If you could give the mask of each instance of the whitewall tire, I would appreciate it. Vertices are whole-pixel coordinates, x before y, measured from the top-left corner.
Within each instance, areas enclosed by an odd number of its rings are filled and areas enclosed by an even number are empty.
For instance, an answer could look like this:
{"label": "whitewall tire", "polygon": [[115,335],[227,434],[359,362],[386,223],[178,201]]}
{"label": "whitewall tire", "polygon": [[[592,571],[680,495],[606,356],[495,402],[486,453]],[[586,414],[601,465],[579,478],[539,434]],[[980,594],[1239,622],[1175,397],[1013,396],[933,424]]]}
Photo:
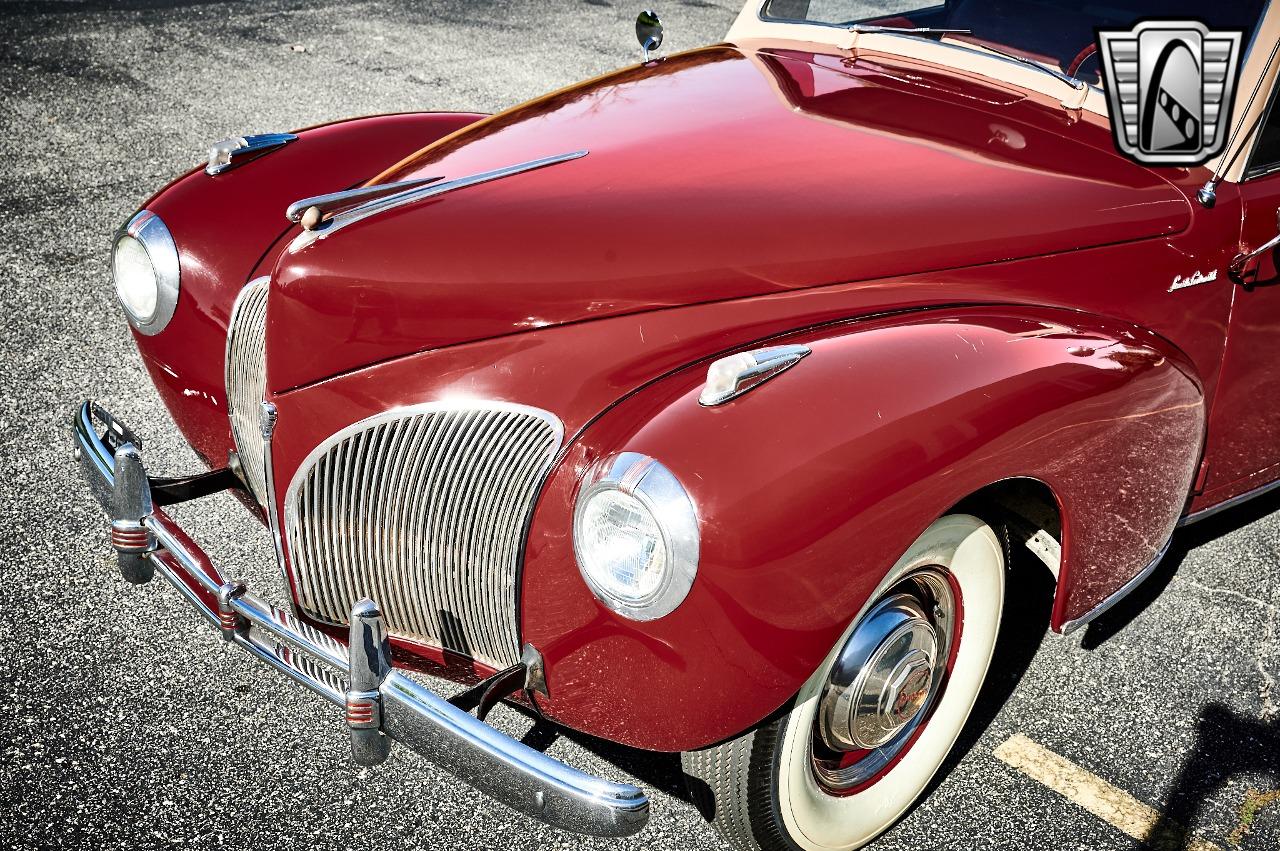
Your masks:
{"label": "whitewall tire", "polygon": [[[693,794],[727,840],[741,850],[831,851],[860,848],[892,825],[925,790],[959,736],[980,691],[995,647],[1004,599],[1004,556],[999,540],[991,528],[974,516],[959,514],[945,516],[928,527],[887,574],[868,603],[797,696],[789,712],[738,738],[705,750],[682,755]],[[816,756],[830,739],[828,716],[828,682],[841,676],[839,672],[884,606],[927,574],[933,583],[942,576],[954,595],[956,617],[941,639],[927,699],[919,688],[910,693],[923,703],[896,739],[879,748],[856,750],[853,744],[836,746],[855,752],[839,756],[862,761],[867,753],[882,760],[846,788],[832,782],[832,772],[816,767],[825,764]],[[938,613],[938,625],[945,624],[944,605],[925,600],[922,608]],[[906,717],[914,703],[904,699],[900,705],[906,708],[892,718]]]}

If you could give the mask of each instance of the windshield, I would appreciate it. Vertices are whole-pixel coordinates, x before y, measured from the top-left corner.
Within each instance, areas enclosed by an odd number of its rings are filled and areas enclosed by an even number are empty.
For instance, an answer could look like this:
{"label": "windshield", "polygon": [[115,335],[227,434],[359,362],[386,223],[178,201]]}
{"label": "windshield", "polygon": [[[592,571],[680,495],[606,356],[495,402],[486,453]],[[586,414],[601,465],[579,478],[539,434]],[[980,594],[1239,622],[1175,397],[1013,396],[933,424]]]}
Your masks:
{"label": "windshield", "polygon": [[945,34],[945,38],[1027,58],[1095,85],[1101,85],[1101,70],[1095,50],[1095,28],[1128,30],[1141,19],[1154,18],[1201,20],[1213,30],[1244,30],[1243,45],[1248,45],[1267,0],[1228,0],[1211,4],[1198,0],[1106,0],[1096,4],[1050,0],[953,0],[922,8],[916,2],[888,0],[766,0],[761,9],[761,18],[767,21],[804,22],[838,26],[864,25],[910,29],[920,28],[969,30],[969,34]]}

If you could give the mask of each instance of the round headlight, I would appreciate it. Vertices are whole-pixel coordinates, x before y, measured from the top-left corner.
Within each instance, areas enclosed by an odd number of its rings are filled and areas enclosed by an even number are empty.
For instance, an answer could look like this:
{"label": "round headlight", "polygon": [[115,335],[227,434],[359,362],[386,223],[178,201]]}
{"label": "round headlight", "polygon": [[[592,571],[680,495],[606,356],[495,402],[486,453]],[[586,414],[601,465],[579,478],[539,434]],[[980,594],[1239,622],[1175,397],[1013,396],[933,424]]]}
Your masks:
{"label": "round headlight", "polygon": [[139,241],[133,237],[125,235],[117,242],[113,268],[118,296],[129,315],[141,322],[149,322],[154,317],[158,301],[158,284],[155,273],[145,249]]}
{"label": "round headlight", "polygon": [[159,333],[172,318],[178,300],[180,277],[178,254],[175,243],[168,229],[156,214],[144,210],[135,215],[117,235],[113,249],[112,268],[117,294],[131,324],[141,333],[151,335]]}
{"label": "round headlight", "polygon": [[692,500],[674,475],[656,460],[636,453],[622,453],[614,458],[584,483],[575,508],[574,543],[579,569],[592,592],[610,609],[634,620],[653,620],[672,612],[688,594],[697,571],[700,543],[697,516]]}

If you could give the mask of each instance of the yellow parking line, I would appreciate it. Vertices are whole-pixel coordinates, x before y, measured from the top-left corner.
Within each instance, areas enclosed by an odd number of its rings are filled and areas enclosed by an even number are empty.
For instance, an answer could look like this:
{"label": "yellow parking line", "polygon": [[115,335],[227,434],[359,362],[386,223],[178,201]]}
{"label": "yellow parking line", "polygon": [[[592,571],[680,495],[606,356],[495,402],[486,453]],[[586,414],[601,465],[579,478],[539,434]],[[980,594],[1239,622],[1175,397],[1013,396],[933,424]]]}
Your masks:
{"label": "yellow parking line", "polygon": [[993,750],[996,757],[1136,840],[1157,851],[1222,851],[1218,846],[1188,834],[1184,828],[1163,818],[1155,809],[1021,734],[1015,734]]}

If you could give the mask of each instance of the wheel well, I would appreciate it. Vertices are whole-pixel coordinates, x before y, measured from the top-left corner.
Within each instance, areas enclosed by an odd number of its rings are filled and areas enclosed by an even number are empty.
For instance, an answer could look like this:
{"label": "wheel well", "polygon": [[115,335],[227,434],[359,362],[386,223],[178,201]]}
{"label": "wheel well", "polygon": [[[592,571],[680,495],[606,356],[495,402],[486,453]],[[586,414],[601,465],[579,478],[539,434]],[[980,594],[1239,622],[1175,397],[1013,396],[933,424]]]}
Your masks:
{"label": "wheel well", "polygon": [[[989,679],[999,681],[989,685],[976,706],[970,724],[975,732],[963,734],[954,749],[951,764],[971,748],[1012,693],[1017,683],[1028,668],[1048,629],[1060,562],[1063,518],[1058,500],[1050,487],[1037,479],[1018,477],[993,483],[960,500],[940,516],[961,513],[973,515],[988,524],[1000,538],[1009,575],[1006,581],[1006,604],[1001,627],[1000,664],[994,664]],[[786,715],[795,705],[794,696],[751,728],[760,729]],[[1022,605],[1010,607],[1007,602],[1016,598]],[[1048,571],[1033,569],[1037,563],[1047,567]],[[1030,565],[1030,570],[1018,569],[1023,564]],[[1013,636],[1015,640],[1005,640],[1004,636]]]}
{"label": "wheel well", "polygon": [[969,513],[981,518],[1002,536],[1006,549],[1006,564],[1016,564],[1027,550],[1049,569],[1056,581],[1060,571],[1063,521],[1060,505],[1053,491],[1041,481],[1030,478],[1012,478],[991,484],[970,495],[950,509],[947,513]]}
{"label": "wheel well", "polygon": [[969,513],[985,521],[999,535],[1005,549],[1005,595],[999,635],[986,682],[966,726],[947,760],[952,766],[976,745],[1015,691],[1042,644],[1050,626],[1060,562],[1064,520],[1059,501],[1050,487],[1034,478],[1013,478],[990,484],[956,504],[949,512]]}

